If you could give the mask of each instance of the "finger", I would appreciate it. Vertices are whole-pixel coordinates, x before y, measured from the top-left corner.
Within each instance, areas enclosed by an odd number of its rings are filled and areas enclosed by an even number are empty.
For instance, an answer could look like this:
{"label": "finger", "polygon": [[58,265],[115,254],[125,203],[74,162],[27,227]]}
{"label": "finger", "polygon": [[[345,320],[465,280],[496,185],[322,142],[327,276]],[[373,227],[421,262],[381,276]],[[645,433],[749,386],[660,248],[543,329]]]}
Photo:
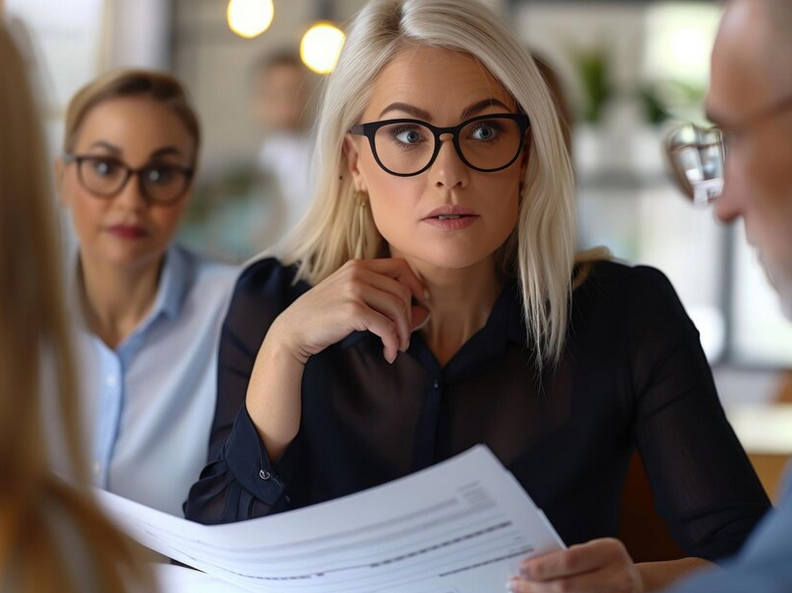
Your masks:
{"label": "finger", "polygon": [[360,287],[360,297],[366,305],[390,319],[395,325],[398,337],[398,350],[405,351],[409,345],[411,333],[411,308],[409,304],[404,302],[400,297],[396,296],[391,293],[379,290],[372,286],[366,285]]}
{"label": "finger", "polygon": [[421,305],[415,305],[411,307],[412,332],[414,332],[423,328],[430,320],[430,311],[425,307]]}
{"label": "finger", "polygon": [[532,581],[547,581],[592,571],[596,570],[613,561],[619,554],[619,548],[623,549],[623,545],[617,540],[604,538],[569,547],[570,548],[525,560],[520,567],[521,576]]}
{"label": "finger", "polygon": [[[410,329],[410,333],[422,328],[429,321],[430,313],[428,309],[424,306],[419,304],[413,304],[413,297],[412,293],[408,287],[394,278],[372,271],[368,270],[359,274],[359,280],[368,283],[372,286],[386,292],[389,292],[403,299],[408,310],[408,325]],[[402,345],[405,352],[409,344],[409,334],[407,340]]]}
{"label": "finger", "polygon": [[355,329],[358,331],[369,331],[379,337],[383,344],[383,355],[388,362],[392,364],[396,358],[400,347],[400,340],[396,325],[391,319],[363,303],[353,303],[350,314],[355,320]]}
{"label": "finger", "polygon": [[537,583],[525,580],[519,577],[514,577],[508,581],[505,589],[514,593],[550,593],[549,587],[552,583]]}
{"label": "finger", "polygon": [[364,270],[357,274],[356,280],[369,285],[379,290],[393,295],[401,300],[405,311],[407,332],[403,336],[402,349],[405,351],[409,344],[410,334],[413,328],[416,324],[411,317],[414,309],[412,293],[406,285],[391,277],[369,270]]}
{"label": "finger", "polygon": [[535,593],[534,584],[519,577],[514,577],[508,581],[506,585],[506,590],[515,593]]}
{"label": "finger", "polygon": [[533,582],[517,577],[512,578],[507,584],[507,590],[516,593],[632,593],[634,589],[621,587],[618,583],[609,579],[598,571],[598,572],[541,582]]}
{"label": "finger", "polygon": [[392,278],[407,286],[413,296],[420,301],[426,302],[429,297],[428,293],[424,284],[404,259],[396,258],[382,258],[384,259],[365,260],[366,266],[371,270]]}

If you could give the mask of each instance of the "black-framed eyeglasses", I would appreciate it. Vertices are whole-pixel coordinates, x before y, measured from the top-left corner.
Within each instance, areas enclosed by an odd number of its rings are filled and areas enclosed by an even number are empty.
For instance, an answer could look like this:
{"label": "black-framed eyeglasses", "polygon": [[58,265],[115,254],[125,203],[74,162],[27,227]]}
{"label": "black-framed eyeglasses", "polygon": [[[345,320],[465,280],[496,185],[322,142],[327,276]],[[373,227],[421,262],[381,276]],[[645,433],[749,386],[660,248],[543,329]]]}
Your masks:
{"label": "black-framed eyeglasses", "polygon": [[375,160],[383,170],[395,176],[406,177],[418,175],[429,169],[436,159],[442,146],[442,136],[450,136],[459,157],[466,166],[481,172],[495,172],[505,169],[514,163],[522,150],[530,120],[526,114],[481,114],[452,127],[436,127],[424,121],[415,119],[394,119],[358,124],[349,129],[350,134],[367,136]]}
{"label": "black-framed eyeglasses", "polygon": [[111,156],[97,155],[80,155],[68,153],[63,156],[66,163],[76,163],[79,181],[86,190],[97,198],[110,199],[119,194],[133,175],[137,177],[140,191],[144,199],[153,204],[168,206],[177,204],[186,194],[194,173],[194,168],[174,164],[153,162],[135,170],[119,159]]}
{"label": "black-framed eyeglasses", "polygon": [[740,123],[725,130],[717,126],[706,128],[690,123],[684,125],[672,131],[666,139],[666,150],[677,184],[685,195],[696,204],[708,204],[719,197],[723,191],[725,166],[731,138],[740,137],[752,128],[765,121],[792,109],[792,96],[757,113]]}

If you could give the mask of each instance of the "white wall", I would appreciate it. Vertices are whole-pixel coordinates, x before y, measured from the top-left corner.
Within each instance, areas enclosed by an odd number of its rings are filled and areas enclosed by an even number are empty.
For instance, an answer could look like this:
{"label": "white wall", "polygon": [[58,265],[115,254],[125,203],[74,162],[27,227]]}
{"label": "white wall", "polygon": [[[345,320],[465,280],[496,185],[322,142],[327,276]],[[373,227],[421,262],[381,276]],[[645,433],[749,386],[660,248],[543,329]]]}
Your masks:
{"label": "white wall", "polygon": [[171,19],[171,0],[112,0],[110,4],[110,25],[111,29],[109,63],[109,67],[137,67],[151,69],[168,69],[170,65]]}

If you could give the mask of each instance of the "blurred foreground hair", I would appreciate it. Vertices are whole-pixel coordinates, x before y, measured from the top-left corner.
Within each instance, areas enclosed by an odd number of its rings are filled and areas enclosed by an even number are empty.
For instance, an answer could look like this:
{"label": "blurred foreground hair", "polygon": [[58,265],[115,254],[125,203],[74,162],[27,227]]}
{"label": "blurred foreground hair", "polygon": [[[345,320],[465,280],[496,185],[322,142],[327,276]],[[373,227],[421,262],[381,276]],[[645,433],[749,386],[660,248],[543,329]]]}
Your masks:
{"label": "blurred foreground hair", "polygon": [[[88,489],[87,474],[78,425],[76,381],[68,319],[64,305],[54,204],[50,191],[37,104],[29,88],[24,61],[4,25],[0,22],[0,215],[0,417],[0,467],[4,468],[0,488],[0,590],[18,592],[60,591],[66,593],[125,592],[132,583],[151,585],[135,559],[126,539],[101,515]],[[76,485],[67,484],[53,474],[48,464],[46,442],[53,437],[44,433],[44,413],[54,418],[57,430],[62,434],[61,453],[70,467],[55,468],[61,473],[76,477]],[[44,400],[45,391],[55,395]]]}

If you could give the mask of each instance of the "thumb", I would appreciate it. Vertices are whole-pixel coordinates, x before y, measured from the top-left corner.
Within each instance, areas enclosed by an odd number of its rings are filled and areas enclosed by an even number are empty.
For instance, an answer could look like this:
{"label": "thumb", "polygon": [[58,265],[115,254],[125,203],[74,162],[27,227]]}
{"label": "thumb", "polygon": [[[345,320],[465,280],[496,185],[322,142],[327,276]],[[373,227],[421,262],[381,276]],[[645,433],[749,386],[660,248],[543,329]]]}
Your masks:
{"label": "thumb", "polygon": [[421,305],[412,305],[412,330],[413,332],[421,329],[429,322],[431,315],[430,311],[425,307]]}

